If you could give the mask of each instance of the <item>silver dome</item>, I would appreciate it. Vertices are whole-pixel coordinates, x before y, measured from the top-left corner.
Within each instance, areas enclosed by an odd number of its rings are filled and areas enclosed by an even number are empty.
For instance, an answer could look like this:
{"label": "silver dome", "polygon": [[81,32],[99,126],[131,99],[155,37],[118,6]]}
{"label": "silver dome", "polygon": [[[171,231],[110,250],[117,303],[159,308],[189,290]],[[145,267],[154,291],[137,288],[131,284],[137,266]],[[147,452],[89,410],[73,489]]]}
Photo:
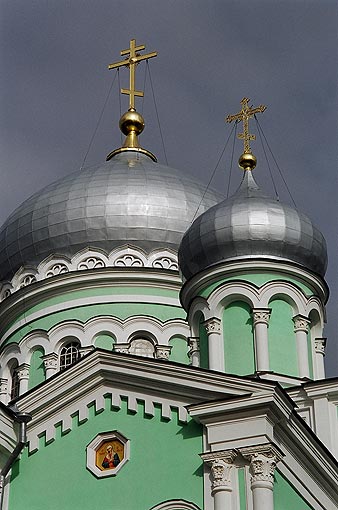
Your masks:
{"label": "silver dome", "polygon": [[139,248],[148,253],[155,249],[167,248],[177,250],[184,233],[190,225],[200,203],[200,213],[217,203],[222,197],[209,189],[205,194],[206,186],[182,173],[152,161],[148,156],[134,152],[120,153],[106,163],[71,174],[46,187],[27,200],[12,213],[0,230],[0,276],[2,280],[10,277],[23,265],[36,265],[51,254],[71,256],[86,247],[103,249],[108,252],[127,243]]}
{"label": "silver dome", "polygon": [[243,181],[235,194],[230,198],[219,203],[197,218],[184,236],[179,251],[179,263],[184,277],[188,279],[197,273],[215,264],[228,260],[233,260],[253,258],[265,258],[289,261],[299,264],[324,277],[327,265],[327,251],[324,237],[307,216],[286,205],[266,196],[259,188],[254,179],[251,171],[247,170],[244,175]]}

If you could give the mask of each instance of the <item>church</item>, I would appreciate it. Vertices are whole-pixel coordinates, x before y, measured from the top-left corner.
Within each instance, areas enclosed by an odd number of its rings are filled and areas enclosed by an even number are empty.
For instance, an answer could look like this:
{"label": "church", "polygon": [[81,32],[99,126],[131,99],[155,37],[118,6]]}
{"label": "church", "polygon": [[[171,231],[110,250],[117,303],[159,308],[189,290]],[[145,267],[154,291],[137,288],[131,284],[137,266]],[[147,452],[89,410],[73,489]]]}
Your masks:
{"label": "church", "polygon": [[325,278],[327,256],[326,241],[311,219],[296,209],[269,196],[259,188],[259,166],[251,148],[250,119],[265,110],[265,106],[252,107],[244,97],[239,113],[227,117],[228,122],[242,123],[244,148],[238,162],[244,177],[237,191],[228,198],[184,173],[158,163],[155,155],[140,145],[139,136],[144,128],[144,118],[136,109],[136,98],[144,94],[135,88],[137,65],[157,55],[131,39],[129,48],[121,52],[122,60],[110,65],[109,69],[128,68],[131,86],[120,91],[129,96],[129,107],[118,123],[126,141],[110,153],[104,163],[72,173],[37,192],[14,211],[0,229],[0,510],[85,510],[101,508],[123,510],[338,510],[338,379],[325,379],[324,361],[326,340],[323,336],[328,288]]}

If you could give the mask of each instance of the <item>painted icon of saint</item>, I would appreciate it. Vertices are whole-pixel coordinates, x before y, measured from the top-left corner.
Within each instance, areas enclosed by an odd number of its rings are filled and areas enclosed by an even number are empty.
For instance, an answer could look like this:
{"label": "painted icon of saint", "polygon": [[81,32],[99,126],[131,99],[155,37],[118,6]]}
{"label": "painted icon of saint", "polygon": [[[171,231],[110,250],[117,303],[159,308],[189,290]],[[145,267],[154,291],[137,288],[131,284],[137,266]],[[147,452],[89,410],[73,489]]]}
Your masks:
{"label": "painted icon of saint", "polygon": [[106,449],[106,453],[102,463],[102,467],[106,469],[110,469],[114,468],[120,463],[120,459],[118,454],[114,449],[113,445],[109,444]]}

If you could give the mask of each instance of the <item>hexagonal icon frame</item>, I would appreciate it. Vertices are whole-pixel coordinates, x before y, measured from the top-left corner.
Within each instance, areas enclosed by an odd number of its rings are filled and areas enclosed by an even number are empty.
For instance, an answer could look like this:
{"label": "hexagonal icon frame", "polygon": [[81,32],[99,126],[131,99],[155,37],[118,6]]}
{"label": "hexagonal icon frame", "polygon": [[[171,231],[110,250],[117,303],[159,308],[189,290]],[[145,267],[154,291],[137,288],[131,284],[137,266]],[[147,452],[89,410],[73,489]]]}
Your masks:
{"label": "hexagonal icon frame", "polygon": [[88,444],[86,449],[87,463],[87,469],[93,473],[96,477],[101,478],[109,476],[115,476],[130,458],[130,441],[121,433],[115,430],[110,432],[104,432],[97,434],[93,440]]}

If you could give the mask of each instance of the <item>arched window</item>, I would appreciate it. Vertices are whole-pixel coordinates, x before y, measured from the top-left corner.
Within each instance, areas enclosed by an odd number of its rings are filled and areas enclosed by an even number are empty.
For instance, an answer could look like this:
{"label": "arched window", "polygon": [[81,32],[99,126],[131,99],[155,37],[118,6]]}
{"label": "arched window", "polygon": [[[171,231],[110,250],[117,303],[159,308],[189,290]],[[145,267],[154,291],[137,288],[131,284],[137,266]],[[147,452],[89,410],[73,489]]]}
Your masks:
{"label": "arched window", "polygon": [[155,351],[153,343],[149,340],[145,338],[136,338],[131,341],[129,350],[130,354],[147,357],[153,358],[154,357],[154,353]]}
{"label": "arched window", "polygon": [[59,367],[60,365],[60,370],[63,370],[74,363],[74,362],[78,360],[80,356],[80,343],[76,341],[70,341],[63,346],[60,352],[60,360]]}
{"label": "arched window", "polygon": [[18,371],[18,365],[17,363],[12,367],[11,372],[11,387],[10,400],[14,399],[18,397],[20,392],[20,381]]}

